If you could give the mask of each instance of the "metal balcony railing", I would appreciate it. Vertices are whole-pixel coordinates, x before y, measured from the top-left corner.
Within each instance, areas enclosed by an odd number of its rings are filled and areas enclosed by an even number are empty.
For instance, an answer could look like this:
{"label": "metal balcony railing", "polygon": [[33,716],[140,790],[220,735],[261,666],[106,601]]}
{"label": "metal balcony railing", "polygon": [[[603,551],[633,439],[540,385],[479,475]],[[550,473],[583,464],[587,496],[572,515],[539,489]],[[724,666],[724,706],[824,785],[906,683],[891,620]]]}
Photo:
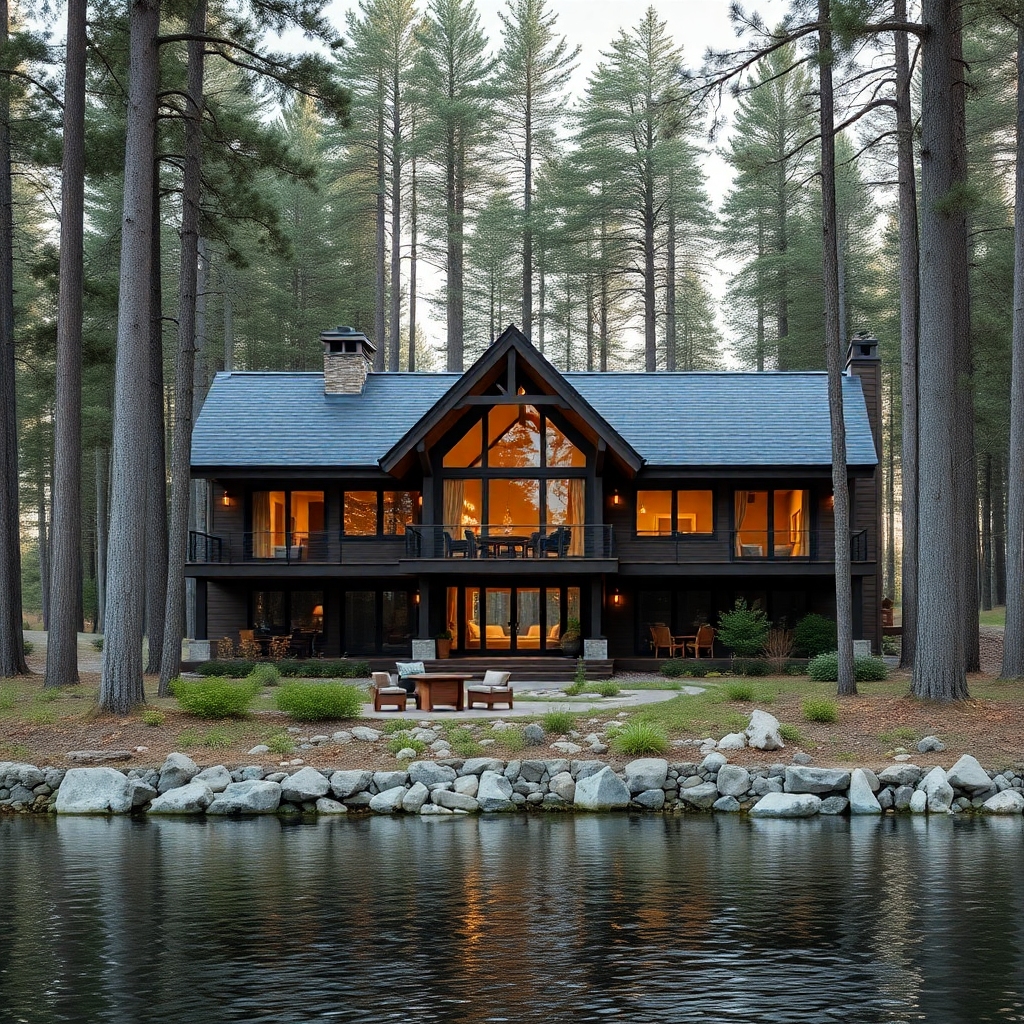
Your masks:
{"label": "metal balcony railing", "polygon": [[606,559],[615,557],[613,527],[609,524],[554,525],[539,527],[535,524],[503,524],[473,528],[439,525],[407,526],[405,536],[406,558],[451,559]]}

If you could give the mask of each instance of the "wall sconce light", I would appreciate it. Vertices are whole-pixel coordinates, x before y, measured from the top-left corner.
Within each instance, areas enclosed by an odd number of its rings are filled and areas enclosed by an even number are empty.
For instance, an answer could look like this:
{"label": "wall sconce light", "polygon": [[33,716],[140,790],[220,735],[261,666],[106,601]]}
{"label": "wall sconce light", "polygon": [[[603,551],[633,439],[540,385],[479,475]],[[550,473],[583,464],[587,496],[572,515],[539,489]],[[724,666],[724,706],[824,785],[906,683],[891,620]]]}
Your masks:
{"label": "wall sconce light", "polygon": [[228,491],[225,489],[223,493],[222,502],[224,507],[230,507],[232,499]]}
{"label": "wall sconce light", "polygon": [[612,497],[612,503],[617,506],[621,504],[621,496],[618,489],[614,489]]}
{"label": "wall sconce light", "polygon": [[834,509],[834,495],[830,494],[826,496],[823,502],[824,507],[829,510]]}
{"label": "wall sconce light", "polygon": [[419,590],[414,595],[414,603],[419,605],[421,600],[421,596]]}
{"label": "wall sconce light", "polygon": [[612,601],[613,605],[617,607],[621,605],[622,600],[622,596],[619,590],[616,588],[613,592],[612,597]]}
{"label": "wall sconce light", "polygon": [[417,500],[418,506],[422,507],[423,503],[423,495],[419,493]]}

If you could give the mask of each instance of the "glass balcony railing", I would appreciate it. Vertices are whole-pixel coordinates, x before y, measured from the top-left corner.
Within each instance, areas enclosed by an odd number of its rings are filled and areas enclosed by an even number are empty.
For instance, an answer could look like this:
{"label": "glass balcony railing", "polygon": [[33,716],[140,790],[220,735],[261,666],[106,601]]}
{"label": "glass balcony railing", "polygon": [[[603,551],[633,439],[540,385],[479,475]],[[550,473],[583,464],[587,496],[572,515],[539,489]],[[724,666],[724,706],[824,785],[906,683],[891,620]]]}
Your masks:
{"label": "glass balcony railing", "polygon": [[606,559],[614,557],[613,527],[609,524],[567,525],[549,525],[545,527],[519,524],[504,524],[500,526],[489,526],[470,528],[445,525],[407,526],[405,537],[405,557],[436,559]]}

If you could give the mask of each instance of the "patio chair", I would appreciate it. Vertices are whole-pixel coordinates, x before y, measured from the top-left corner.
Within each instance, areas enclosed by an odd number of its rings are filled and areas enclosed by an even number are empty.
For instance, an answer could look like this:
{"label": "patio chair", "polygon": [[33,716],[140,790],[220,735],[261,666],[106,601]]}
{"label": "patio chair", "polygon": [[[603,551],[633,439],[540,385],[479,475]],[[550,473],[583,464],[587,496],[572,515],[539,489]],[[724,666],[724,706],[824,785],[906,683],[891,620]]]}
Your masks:
{"label": "patio chair", "polygon": [[477,558],[477,546],[475,533],[470,529],[465,529],[464,534],[467,554],[466,557],[472,559]]}
{"label": "patio chair", "polygon": [[482,704],[489,708],[493,708],[495,704],[507,704],[508,709],[513,709],[513,689],[509,682],[511,673],[492,670],[486,670],[482,682],[469,684],[466,691],[466,703],[467,709],[476,704]]}
{"label": "patio chair", "polygon": [[373,698],[373,707],[376,712],[382,712],[385,706],[392,706],[398,711],[404,713],[409,693],[403,686],[393,685],[390,674],[386,672],[373,672],[371,678],[371,690]]}
{"label": "patio chair", "polygon": [[658,657],[659,648],[666,648],[669,657],[675,657],[678,652],[685,656],[685,648],[688,637],[671,635],[668,625],[658,623],[650,626],[651,641],[654,651],[654,656]]}
{"label": "patio chair", "polygon": [[715,632],[714,628],[706,624],[702,624],[698,629],[695,639],[686,643],[685,647],[694,652],[694,656],[699,659],[701,649],[706,649],[708,658],[713,656],[713,647],[715,636]]}
{"label": "patio chair", "polygon": [[457,540],[453,538],[449,531],[444,530],[444,557],[451,558],[457,554],[461,554],[465,558],[471,557],[469,553],[469,544],[468,540]]}
{"label": "patio chair", "polygon": [[571,541],[571,530],[566,526],[559,526],[554,532],[547,536],[536,534],[531,535],[530,547],[534,550],[536,557],[545,558],[548,554],[553,553],[559,558],[564,558]]}

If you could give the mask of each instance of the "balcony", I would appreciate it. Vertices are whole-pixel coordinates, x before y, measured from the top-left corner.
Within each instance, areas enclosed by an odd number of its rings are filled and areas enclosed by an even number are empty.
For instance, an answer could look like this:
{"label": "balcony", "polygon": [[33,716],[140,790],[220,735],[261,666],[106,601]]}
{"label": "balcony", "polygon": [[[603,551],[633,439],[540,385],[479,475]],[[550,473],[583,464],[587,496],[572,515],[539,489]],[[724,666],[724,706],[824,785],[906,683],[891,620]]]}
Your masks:
{"label": "balcony", "polygon": [[405,559],[435,559],[467,562],[526,561],[534,563],[551,561],[606,560],[615,559],[613,527],[609,524],[565,525],[539,527],[535,524],[509,524],[472,529],[445,525],[410,526],[405,529]]}
{"label": "balcony", "polygon": [[[834,564],[835,531],[824,530],[788,531],[747,530],[722,532],[715,534],[674,533],[659,537],[636,537],[623,544],[619,555],[623,563],[693,565],[740,565],[752,563],[762,567],[777,567],[806,565],[827,566]],[[867,530],[861,529],[850,533],[850,556],[853,563],[871,562]]]}
{"label": "balcony", "polygon": [[396,563],[404,550],[404,538],[400,536],[345,537],[329,531],[313,531],[276,533],[251,531],[213,535],[197,531],[189,531],[188,562],[192,564],[231,565],[261,565],[266,567],[312,565],[350,565],[384,563]]}

